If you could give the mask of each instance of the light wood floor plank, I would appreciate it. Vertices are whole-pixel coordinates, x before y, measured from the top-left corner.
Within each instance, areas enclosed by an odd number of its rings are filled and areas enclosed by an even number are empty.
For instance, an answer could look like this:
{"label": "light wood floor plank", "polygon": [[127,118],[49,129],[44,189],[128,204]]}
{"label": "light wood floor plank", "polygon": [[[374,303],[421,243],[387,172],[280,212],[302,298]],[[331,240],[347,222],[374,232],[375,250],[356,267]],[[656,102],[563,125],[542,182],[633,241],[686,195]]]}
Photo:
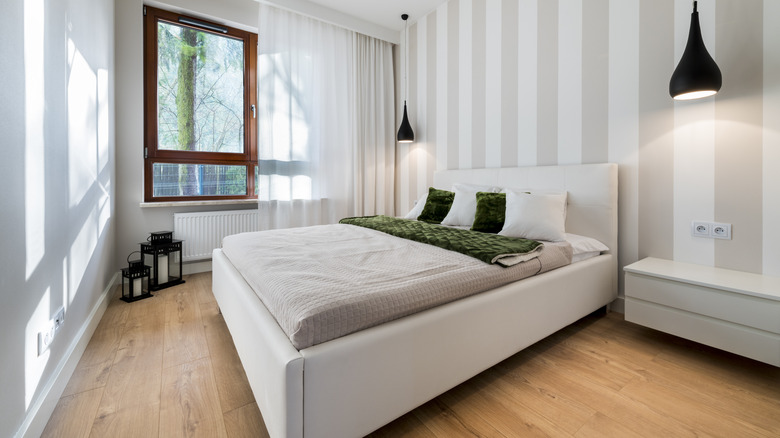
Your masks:
{"label": "light wood floor plank", "polygon": [[[116,351],[129,314],[128,306],[109,305],[104,314],[86,348],[72,376],[63,392],[63,397],[84,391],[105,386],[112,365],[114,361]],[[112,295],[112,300],[118,300],[121,295],[121,287],[117,287]]]}
{"label": "light wood floor plank", "polygon": [[461,385],[439,397],[446,403],[455,405],[448,396],[454,393],[468,392],[469,396],[457,405],[459,409],[476,411],[480,417],[506,437],[520,436],[527,437],[566,436],[565,431],[545,418],[535,412],[526,401],[515,399],[493,385],[494,379],[482,373],[470,380],[471,385]]}
{"label": "light wood floor plank", "polygon": [[201,314],[215,377],[219,391],[220,401],[223,411],[227,412],[254,402],[255,400],[244,370],[223,317],[219,312],[216,302],[201,303]]}
{"label": "light wood floor plank", "polygon": [[[780,436],[780,423],[776,420],[780,409],[780,369],[675,337],[631,324],[627,324],[625,330],[604,335],[609,338],[620,339],[620,343],[632,348],[620,354],[625,357],[636,358],[640,350],[645,350],[649,338],[657,346],[658,353],[650,360],[643,363],[646,368],[645,379],[675,392],[683,393],[700,403],[738,421],[753,425],[773,436]],[[721,363],[713,367],[707,364],[707,356]],[[689,361],[690,356],[697,359],[693,362]]]}
{"label": "light wood floor plank", "polygon": [[593,415],[589,421],[582,426],[574,435],[575,438],[640,438],[643,437],[630,429],[599,412]]}
{"label": "light wood floor plank", "polygon": [[228,438],[270,438],[263,421],[262,416],[256,403],[253,402],[246,405],[224,413],[224,420]]}
{"label": "light wood floor plank", "polygon": [[620,366],[614,366],[601,358],[595,357],[579,349],[575,346],[569,347],[571,341],[568,337],[558,340],[545,339],[528,348],[537,353],[537,357],[541,358],[548,366],[556,368],[562,374],[571,373],[590,380],[600,385],[616,390],[620,389],[637,376],[635,373]]}
{"label": "light wood floor plank", "polygon": [[159,437],[160,401],[137,404],[124,404],[116,408],[109,413],[101,413],[99,409],[90,433],[90,438],[100,438],[104,437],[121,438],[154,437]]}
{"label": "light wood floor plank", "polygon": [[474,409],[462,408],[460,401],[465,396],[457,391],[449,391],[441,396],[423,405],[414,411],[417,418],[436,436],[441,438],[452,437],[478,437],[505,438],[493,425],[483,419]]}
{"label": "light wood floor plank", "polygon": [[41,436],[43,438],[53,438],[57,437],[68,438],[85,438],[89,436],[99,403],[103,392],[103,388],[98,388],[91,390],[82,392],[72,395],[62,397],[58,403],[46,427]]}
{"label": "light wood floor plank", "polygon": [[191,292],[191,288],[179,288],[173,287],[159,292],[165,307],[165,320],[163,368],[179,365],[207,357],[209,353],[200,312],[200,306],[196,298]]}
{"label": "light wood floor plank", "polygon": [[657,351],[639,349],[630,344],[618,342],[613,338],[600,334],[594,334],[587,330],[583,330],[560,344],[563,346],[587,355],[591,358],[610,367],[620,369],[630,376],[635,376],[644,372],[650,363],[657,355]]}
{"label": "light wood floor plank", "polygon": [[216,300],[212,292],[212,277],[210,272],[207,273],[189,276],[186,280],[190,283],[187,287],[189,292],[196,297],[198,304],[207,304],[212,303],[216,304]]}
{"label": "light wood floor plank", "polygon": [[651,382],[637,380],[624,387],[620,392],[635,400],[640,399],[647,404],[651,405],[654,410],[664,415],[690,425],[696,430],[712,436],[741,437],[755,437],[768,436],[754,426],[741,421],[688,396],[684,391],[675,391]]}
{"label": "light wood floor plank", "polygon": [[780,399],[780,368],[758,363],[749,359],[730,354],[708,347],[690,342],[682,346],[671,345],[660,353],[657,358],[680,364],[695,372],[702,373],[714,376],[723,381],[731,382],[752,394],[759,394],[767,398],[776,400]]}
{"label": "light wood floor plank", "polygon": [[160,420],[160,436],[173,438],[186,437],[220,438],[227,436],[218,394],[209,359],[202,359],[195,361],[164,369],[163,374]]}
{"label": "light wood floor plank", "polygon": [[[531,373],[548,382],[558,382],[554,385],[569,397],[590,407],[631,429],[637,433],[648,438],[661,436],[692,437],[698,436],[696,431],[685,424],[655,411],[640,400],[636,401],[618,392],[632,380],[617,386],[604,384],[593,377],[592,369],[588,367],[577,368],[572,365],[581,365],[581,362],[592,360],[587,354],[573,350],[561,343],[546,350],[545,354],[537,356],[530,360],[522,367],[516,368],[517,373]],[[633,379],[642,379],[641,375],[636,375]]]}
{"label": "light wood floor plank", "polygon": [[[371,437],[438,438],[456,436],[513,437],[535,436],[588,437],[623,437],[780,436],[780,369],[623,321],[618,313],[588,317],[543,340],[372,433]],[[113,298],[47,426],[45,436],[138,437],[198,436],[267,437],[267,432],[228,331],[211,292],[211,273],[187,276],[184,284],[157,292],[154,298],[128,304]]]}
{"label": "light wood floor plank", "polygon": [[404,415],[390,423],[386,426],[369,434],[367,437],[372,438],[438,438],[422,421],[417,418],[416,411],[413,411]]}
{"label": "light wood floor plank", "polygon": [[491,386],[505,395],[521,402],[532,410],[553,423],[568,433],[572,434],[579,430],[597,411],[593,408],[571,397],[562,390],[559,380],[548,374],[535,373],[532,368],[527,367],[528,360],[522,368],[502,368],[500,364],[484,373],[496,378]]}
{"label": "light wood floor plank", "polygon": [[106,358],[104,361],[93,364],[79,364],[73,374],[62,396],[66,396],[93,389],[102,388],[106,385],[111,368],[114,361],[114,356]]}
{"label": "light wood floor plank", "polygon": [[695,429],[686,424],[657,411],[642,400],[635,400],[615,390],[601,386],[587,379],[581,378],[575,375],[567,376],[558,375],[557,377],[565,386],[565,392],[570,396],[598,410],[595,415],[603,415],[639,435],[648,438],[664,437],[691,438],[702,436]]}
{"label": "light wood floor plank", "polygon": [[673,390],[682,390],[686,392],[697,400],[725,414],[762,428],[774,436],[780,436],[780,425],[776,419],[780,413],[780,390],[774,398],[760,394],[747,392],[741,387],[728,380],[723,380],[705,373],[694,371],[659,357],[654,359],[653,373],[647,378],[651,381]]}
{"label": "light wood floor plank", "polygon": [[163,347],[164,317],[164,306],[161,299],[155,297],[128,304],[118,300],[114,305],[129,306],[130,312],[108,379],[91,435],[97,437],[142,436],[158,436]]}

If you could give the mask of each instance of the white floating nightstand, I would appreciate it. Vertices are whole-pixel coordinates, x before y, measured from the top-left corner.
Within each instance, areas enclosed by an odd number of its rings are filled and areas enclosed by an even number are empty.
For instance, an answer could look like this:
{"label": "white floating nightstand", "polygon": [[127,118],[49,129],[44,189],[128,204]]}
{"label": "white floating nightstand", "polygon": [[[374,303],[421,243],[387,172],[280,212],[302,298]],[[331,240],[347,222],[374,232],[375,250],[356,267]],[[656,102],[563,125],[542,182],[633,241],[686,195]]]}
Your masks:
{"label": "white floating nightstand", "polygon": [[780,278],[719,268],[653,258],[646,258],[625,267],[625,320],[780,367]]}

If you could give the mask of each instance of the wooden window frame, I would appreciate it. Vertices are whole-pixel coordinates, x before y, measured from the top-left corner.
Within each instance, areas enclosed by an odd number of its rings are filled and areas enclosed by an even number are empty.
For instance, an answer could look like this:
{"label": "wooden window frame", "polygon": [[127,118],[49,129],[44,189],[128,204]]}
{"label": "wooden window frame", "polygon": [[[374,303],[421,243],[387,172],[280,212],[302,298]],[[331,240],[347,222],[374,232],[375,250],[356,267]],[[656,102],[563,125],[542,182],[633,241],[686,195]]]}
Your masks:
{"label": "wooden window frame", "polygon": [[[144,84],[144,202],[205,201],[212,200],[257,199],[255,192],[255,167],[258,159],[256,114],[252,115],[252,107],[257,108],[257,34],[194,17],[150,7],[144,5],[144,62],[143,66]],[[244,153],[235,153],[159,150],[158,145],[157,65],[158,55],[157,24],[160,20],[165,22],[220,36],[225,36],[244,40]],[[153,167],[154,163],[210,165],[245,165],[247,173],[246,195],[204,196],[179,196],[153,197]],[[179,22],[180,17],[228,29],[225,34],[205,28]]]}

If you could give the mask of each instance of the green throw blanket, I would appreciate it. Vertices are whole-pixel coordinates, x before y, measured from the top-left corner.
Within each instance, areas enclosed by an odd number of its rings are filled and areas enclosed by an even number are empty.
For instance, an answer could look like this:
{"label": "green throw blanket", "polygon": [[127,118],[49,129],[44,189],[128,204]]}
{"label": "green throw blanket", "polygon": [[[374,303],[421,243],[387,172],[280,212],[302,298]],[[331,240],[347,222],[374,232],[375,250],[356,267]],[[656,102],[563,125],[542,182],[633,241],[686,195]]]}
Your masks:
{"label": "green throw blanket", "polygon": [[440,225],[431,224],[414,220],[402,219],[379,215],[375,216],[348,218],[342,219],[340,223],[364,227],[380,231],[395,236],[440,247],[449,250],[458,252],[478,259],[487,263],[496,264],[506,267],[537,257],[543,248],[543,244],[536,241],[468,230],[444,227]]}

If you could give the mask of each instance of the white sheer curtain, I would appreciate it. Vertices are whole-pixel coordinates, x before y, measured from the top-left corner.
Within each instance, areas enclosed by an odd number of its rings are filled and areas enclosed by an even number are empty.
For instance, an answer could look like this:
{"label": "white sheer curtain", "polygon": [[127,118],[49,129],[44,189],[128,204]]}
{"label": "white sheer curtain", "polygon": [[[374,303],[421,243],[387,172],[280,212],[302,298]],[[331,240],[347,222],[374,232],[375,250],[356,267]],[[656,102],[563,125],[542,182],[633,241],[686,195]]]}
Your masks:
{"label": "white sheer curtain", "polygon": [[353,32],[353,74],[354,80],[352,102],[354,113],[353,133],[354,173],[356,180],[354,188],[355,210],[357,216],[379,214],[394,215],[395,158],[395,101],[392,44]]}
{"label": "white sheer curtain", "polygon": [[394,215],[394,86],[391,44],[313,19],[262,4],[260,10],[258,73],[258,173],[257,186],[262,229],[284,228],[337,222],[342,217],[378,214]]}

